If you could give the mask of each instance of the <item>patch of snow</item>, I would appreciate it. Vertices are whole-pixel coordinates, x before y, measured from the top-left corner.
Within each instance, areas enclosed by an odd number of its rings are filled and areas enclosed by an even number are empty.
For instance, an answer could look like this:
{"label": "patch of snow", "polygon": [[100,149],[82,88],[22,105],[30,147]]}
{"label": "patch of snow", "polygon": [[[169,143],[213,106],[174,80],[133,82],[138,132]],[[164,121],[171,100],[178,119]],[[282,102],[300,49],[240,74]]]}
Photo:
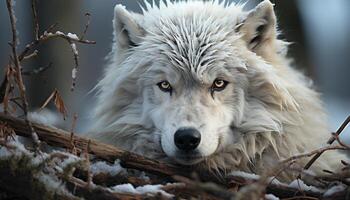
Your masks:
{"label": "patch of snow", "polygon": [[230,173],[229,174],[229,175],[242,177],[245,178],[252,180],[257,180],[261,177],[258,175],[254,174],[241,171],[234,171]]}
{"label": "patch of snow", "polygon": [[[244,178],[250,180],[257,180],[261,177],[260,176],[252,173],[249,173],[241,171],[234,171],[230,173],[229,174],[229,175],[234,176],[236,176]],[[271,182],[271,184],[278,185],[288,186],[287,185],[287,184],[280,182],[277,178],[273,177],[269,177],[271,178],[268,178],[268,182]]]}
{"label": "patch of snow", "polygon": [[6,159],[12,156],[13,152],[9,151],[6,147],[0,147],[0,159]]}
{"label": "patch of snow", "polygon": [[162,185],[146,185],[144,186],[140,186],[135,189],[142,194],[151,193],[155,194],[156,193],[161,193],[162,195],[170,198],[174,196],[166,192],[161,189]]}
{"label": "patch of snow", "polygon": [[57,126],[59,121],[60,121],[59,118],[58,114],[49,110],[50,109],[43,109],[41,110],[36,111],[32,112],[29,112],[28,115],[29,120],[30,120],[37,123],[42,124],[53,126]]}
{"label": "patch of snow", "polygon": [[27,150],[22,143],[19,142],[18,136],[14,136],[14,140],[10,139],[7,143],[9,146],[13,146],[17,147],[13,149],[9,149],[5,147],[0,147],[0,159],[6,159],[10,157],[18,157],[23,155],[24,154],[31,156],[32,156],[32,153]]}
{"label": "patch of snow", "polygon": [[265,199],[268,200],[279,200],[281,199],[277,197],[272,194],[265,194]]}
{"label": "patch of snow", "polygon": [[61,164],[60,162],[60,167],[64,168],[63,169],[67,167],[69,165],[73,163],[75,163],[79,161],[80,159],[81,161],[81,159],[75,156],[70,154],[65,154],[69,157],[65,159],[64,160]]}
{"label": "patch of snow", "polygon": [[104,161],[99,161],[95,163],[91,164],[90,169],[91,173],[94,174],[103,173],[107,173],[113,176],[118,174],[122,172],[126,172],[126,170],[125,169],[121,167],[120,162],[119,160],[116,160],[113,165],[110,165],[108,164]]}
{"label": "patch of snow", "polygon": [[338,184],[340,185],[336,185],[328,189],[328,190],[322,195],[326,197],[329,196],[333,195],[335,193],[340,192],[346,189],[346,186],[342,184]]}
{"label": "patch of snow", "polygon": [[[28,167],[32,166],[34,167],[39,165],[47,159],[47,158],[51,155],[43,152],[35,156],[35,154],[27,150],[24,145],[20,142],[18,137],[16,136],[15,135],[14,140],[10,140],[6,143],[12,148],[8,148],[4,146],[0,146],[0,160],[13,159],[19,158],[26,157],[30,159],[30,162],[28,163]],[[71,193],[66,189],[64,184],[57,177],[54,171],[50,170],[50,168],[49,168],[44,171],[45,170],[42,170],[34,174],[33,174],[35,179],[42,183],[48,190],[56,192],[62,194],[71,196]]]}
{"label": "patch of snow", "polygon": [[133,185],[129,183],[125,184],[117,185],[111,188],[114,192],[126,193],[135,194],[139,194],[139,192],[135,189]]}
{"label": "patch of snow", "polygon": [[310,176],[316,176],[315,172],[309,169],[305,170],[304,168],[303,173]]}
{"label": "patch of snow", "polygon": [[68,33],[67,36],[74,40],[79,40],[78,36],[76,34],[72,33]]}
{"label": "patch of snow", "polygon": [[71,43],[71,47],[74,54],[77,55],[78,55],[78,51],[75,43]]}
{"label": "patch of snow", "polygon": [[40,156],[33,157],[31,160],[31,161],[34,166],[38,166],[39,165],[45,160],[49,157],[49,154],[42,152],[41,152]]}
{"label": "patch of snow", "polygon": [[143,170],[139,176],[139,178],[143,179],[144,180],[149,181],[150,179]]}
{"label": "patch of snow", "polygon": [[78,69],[74,68],[72,70],[72,78],[75,79],[76,79],[77,75],[77,70]]}
{"label": "patch of snow", "polygon": [[280,182],[277,178],[273,177],[269,177],[271,178],[268,178],[268,182],[269,182],[274,185],[278,185],[289,186],[287,184]]}
{"label": "patch of snow", "polygon": [[174,196],[162,190],[162,185],[147,185],[141,186],[134,188],[134,186],[129,183],[127,184],[123,184],[112,187],[111,190],[115,192],[125,193],[136,194],[154,194],[161,193],[162,195],[170,198]]}
{"label": "patch of snow", "polygon": [[322,193],[323,191],[323,190],[318,188],[314,186],[309,186],[305,184],[302,180],[298,179],[297,179],[293,181],[289,184],[289,187],[297,189],[300,189],[304,191],[309,191],[318,193]]}
{"label": "patch of snow", "polygon": [[56,31],[56,34],[60,35],[64,35],[64,33],[60,31]]}

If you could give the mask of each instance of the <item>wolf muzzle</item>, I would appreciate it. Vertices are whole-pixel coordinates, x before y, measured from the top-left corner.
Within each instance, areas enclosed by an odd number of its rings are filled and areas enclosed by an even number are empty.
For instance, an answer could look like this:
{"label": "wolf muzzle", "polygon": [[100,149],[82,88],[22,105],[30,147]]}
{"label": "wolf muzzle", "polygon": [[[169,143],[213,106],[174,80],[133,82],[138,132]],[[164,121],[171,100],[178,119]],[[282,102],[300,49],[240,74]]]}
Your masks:
{"label": "wolf muzzle", "polygon": [[192,151],[196,149],[200,143],[201,139],[201,135],[199,131],[197,129],[193,128],[180,128],[175,132],[174,139],[175,144],[179,150],[189,152],[187,151]]}

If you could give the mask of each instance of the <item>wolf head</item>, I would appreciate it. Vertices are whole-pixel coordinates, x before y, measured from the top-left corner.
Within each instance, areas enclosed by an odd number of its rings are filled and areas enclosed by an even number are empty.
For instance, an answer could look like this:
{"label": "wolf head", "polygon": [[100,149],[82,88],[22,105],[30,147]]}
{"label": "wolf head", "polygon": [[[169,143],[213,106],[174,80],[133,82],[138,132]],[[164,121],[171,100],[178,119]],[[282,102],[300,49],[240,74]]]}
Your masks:
{"label": "wolf head", "polygon": [[157,152],[163,153],[168,158],[182,164],[190,165],[198,163],[224,151],[238,143],[244,135],[262,132],[277,133],[281,131],[280,122],[272,112],[287,109],[297,109],[297,105],[287,89],[285,80],[280,78],[277,68],[287,44],[277,39],[276,20],[272,4],[266,0],[250,11],[243,11],[241,5],[194,1],[173,3],[169,1],[160,3],[159,7],[146,4],[142,15],[130,12],[120,5],[115,6],[114,31],[115,39],[110,62],[104,77],[99,84],[99,101],[96,108],[95,131],[102,132],[98,137],[129,150],[134,150],[151,156]]}

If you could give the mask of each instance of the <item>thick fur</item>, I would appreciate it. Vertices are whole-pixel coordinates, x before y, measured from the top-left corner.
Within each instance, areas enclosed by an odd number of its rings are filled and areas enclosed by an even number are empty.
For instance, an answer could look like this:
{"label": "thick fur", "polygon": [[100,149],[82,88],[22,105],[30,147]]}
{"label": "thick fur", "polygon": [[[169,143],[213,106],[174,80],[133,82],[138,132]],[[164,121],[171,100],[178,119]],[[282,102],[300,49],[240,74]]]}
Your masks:
{"label": "thick fur", "polygon": [[[168,1],[157,6],[153,6],[145,2],[147,6],[143,10],[143,14],[130,13],[121,5],[116,5],[114,22],[115,33],[114,44],[110,56],[110,62],[105,71],[104,77],[97,86],[98,92],[98,100],[94,114],[95,121],[92,136],[100,140],[149,157],[184,164],[193,164],[207,169],[224,171],[239,170],[257,173],[261,173],[275,165],[279,160],[301,153],[313,150],[323,145],[330,136],[325,116],[319,96],[312,88],[309,80],[291,67],[290,60],[286,58],[288,43],[277,39],[278,34],[273,6],[269,1],[264,1],[251,11],[243,11],[243,5],[199,1],[173,2]],[[199,149],[202,159],[187,163],[176,155],[176,148],[172,139],[176,129],[190,126],[201,130],[202,140]],[[323,169],[333,170],[338,168],[340,159],[346,158],[338,152],[326,152],[312,167],[317,174]],[[224,91],[210,94],[207,89],[216,77],[222,77],[230,82]],[[156,83],[165,79],[174,84],[175,93],[170,95],[159,90]],[[284,174],[281,178],[288,178],[292,174]],[[300,165],[305,164],[306,160],[300,160]]]}

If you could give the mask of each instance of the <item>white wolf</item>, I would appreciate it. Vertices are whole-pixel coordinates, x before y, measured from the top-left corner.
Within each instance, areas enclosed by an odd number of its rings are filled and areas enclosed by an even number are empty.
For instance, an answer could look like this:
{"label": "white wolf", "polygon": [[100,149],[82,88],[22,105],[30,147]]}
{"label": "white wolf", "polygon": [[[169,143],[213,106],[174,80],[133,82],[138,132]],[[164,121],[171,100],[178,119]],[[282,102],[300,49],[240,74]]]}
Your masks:
{"label": "white wolf", "polygon": [[[147,3],[142,14],[129,12],[121,5],[115,6],[114,31],[114,42],[109,64],[102,79],[97,86],[99,90],[94,119],[94,137],[117,146],[149,157],[187,165],[193,165],[212,170],[241,170],[257,173],[261,173],[275,165],[280,160],[296,154],[313,150],[323,145],[330,136],[319,96],[310,86],[310,81],[300,73],[290,67],[290,60],[286,58],[287,42],[277,39],[278,34],[273,6],[268,0],[264,1],[251,11],[243,11],[243,5],[219,3],[219,1],[208,2],[196,1],[170,2],[169,0],[155,7]],[[316,173],[323,169],[334,170],[345,156],[337,152],[324,153],[314,165]],[[283,177],[289,178],[290,174]]]}

